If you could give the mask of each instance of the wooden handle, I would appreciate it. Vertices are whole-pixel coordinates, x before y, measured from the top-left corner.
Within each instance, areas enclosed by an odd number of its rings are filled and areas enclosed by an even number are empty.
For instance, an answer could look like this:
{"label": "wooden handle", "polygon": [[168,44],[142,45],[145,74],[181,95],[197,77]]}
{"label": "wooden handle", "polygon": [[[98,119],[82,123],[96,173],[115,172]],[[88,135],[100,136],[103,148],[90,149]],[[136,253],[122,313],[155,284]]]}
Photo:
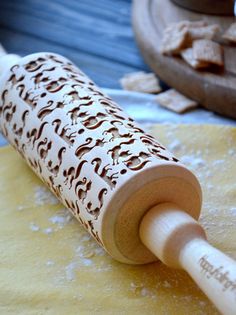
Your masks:
{"label": "wooden handle", "polygon": [[144,216],[140,226],[140,237],[143,243],[163,262],[167,265],[173,267],[181,268],[185,269],[203,291],[222,313],[228,315],[236,315],[236,262],[224,254],[207,243],[205,233],[202,227],[190,216],[185,212],[181,211],[175,204],[165,203],[154,207]]}
{"label": "wooden handle", "polygon": [[187,244],[181,251],[179,259],[182,266],[191,276],[199,286],[222,313],[230,315],[236,314],[236,262],[215,248],[205,241],[200,239],[194,239]]}

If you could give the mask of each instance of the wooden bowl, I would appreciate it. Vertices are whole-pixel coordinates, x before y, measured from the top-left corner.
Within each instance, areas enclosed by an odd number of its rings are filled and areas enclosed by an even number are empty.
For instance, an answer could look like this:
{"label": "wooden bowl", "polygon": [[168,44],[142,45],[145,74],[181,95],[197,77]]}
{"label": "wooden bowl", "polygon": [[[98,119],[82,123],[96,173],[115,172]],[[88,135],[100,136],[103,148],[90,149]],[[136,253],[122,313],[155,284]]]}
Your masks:
{"label": "wooden bowl", "polygon": [[170,23],[186,20],[194,21],[198,20],[202,20],[206,21],[210,24],[219,24],[223,33],[234,21],[234,16],[226,16],[208,15],[187,10],[181,7],[176,5],[170,0],[133,0],[132,16],[133,28],[138,45],[146,62],[159,78],[173,88],[210,110],[229,117],[236,119],[236,47],[222,42],[224,50],[224,60],[225,64],[223,69],[216,69],[197,71],[191,67],[179,57],[164,56],[159,52],[164,30]]}

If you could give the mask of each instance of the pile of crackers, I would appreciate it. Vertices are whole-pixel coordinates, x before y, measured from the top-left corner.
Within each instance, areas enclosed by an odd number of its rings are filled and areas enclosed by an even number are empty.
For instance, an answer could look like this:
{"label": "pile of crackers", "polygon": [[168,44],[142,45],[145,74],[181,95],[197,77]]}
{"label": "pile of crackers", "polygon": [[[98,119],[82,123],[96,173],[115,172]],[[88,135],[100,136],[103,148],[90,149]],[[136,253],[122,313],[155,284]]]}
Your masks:
{"label": "pile of crackers", "polygon": [[[162,42],[161,53],[165,55],[175,56],[179,56],[188,64],[193,68],[197,70],[202,69],[209,69],[213,66],[224,67],[223,48],[219,43],[215,41],[217,35],[219,40],[220,27],[216,24],[210,25],[205,21],[182,21],[177,23],[172,24],[165,29]],[[156,77],[154,73],[147,73],[140,71],[125,75],[120,81],[123,89],[137,92],[159,94],[155,97],[158,104],[168,109],[177,113],[182,113],[195,108],[199,105],[194,101],[184,96],[174,89],[170,89],[161,93],[161,89],[158,78]],[[236,23],[233,23],[222,36],[223,39],[231,43],[236,43]]]}
{"label": "pile of crackers", "polygon": [[232,23],[231,25],[222,36],[223,38],[224,39],[231,43],[236,44],[236,23]]}
{"label": "pile of crackers", "polygon": [[[223,47],[218,42],[214,41],[215,37],[219,35],[220,29],[219,25],[216,24],[210,25],[205,21],[180,21],[182,22],[174,23],[167,27],[164,32],[163,37],[161,50],[162,54],[169,55],[178,55],[182,57],[185,62],[195,69],[199,69],[208,68],[212,65],[220,66],[221,68],[224,64],[223,55]],[[231,43],[236,43],[236,23],[233,23],[222,36],[223,39],[228,41]]]}
{"label": "pile of crackers", "polygon": [[182,21],[177,23],[172,24],[165,29],[163,36],[162,44],[161,49],[161,53],[167,55],[178,55],[182,57],[189,65],[195,69],[209,68],[212,65],[220,66],[221,68],[224,64],[223,55],[223,50],[222,46],[218,43],[214,41],[215,36],[220,32],[220,28],[217,24],[209,25],[204,21],[196,21],[192,22],[188,21]]}

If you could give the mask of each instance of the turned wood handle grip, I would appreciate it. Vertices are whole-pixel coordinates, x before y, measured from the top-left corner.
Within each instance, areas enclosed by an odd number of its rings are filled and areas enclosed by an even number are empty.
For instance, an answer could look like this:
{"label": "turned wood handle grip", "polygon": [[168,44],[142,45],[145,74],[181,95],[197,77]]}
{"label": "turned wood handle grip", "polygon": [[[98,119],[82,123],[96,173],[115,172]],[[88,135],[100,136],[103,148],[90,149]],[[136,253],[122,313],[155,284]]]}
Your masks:
{"label": "turned wood handle grip", "polygon": [[182,266],[190,275],[202,290],[223,314],[230,315],[236,315],[236,262],[232,259],[221,252],[202,239],[195,239],[186,244],[186,245],[181,252],[179,259]]}
{"label": "turned wood handle grip", "polygon": [[186,213],[182,211],[174,204],[166,203],[154,207],[145,215],[140,226],[140,237],[144,244],[161,260],[167,265],[173,267],[182,268],[187,271],[202,290],[222,313],[228,315],[236,315],[236,262],[209,244],[206,240],[205,233],[202,227],[190,216]]}

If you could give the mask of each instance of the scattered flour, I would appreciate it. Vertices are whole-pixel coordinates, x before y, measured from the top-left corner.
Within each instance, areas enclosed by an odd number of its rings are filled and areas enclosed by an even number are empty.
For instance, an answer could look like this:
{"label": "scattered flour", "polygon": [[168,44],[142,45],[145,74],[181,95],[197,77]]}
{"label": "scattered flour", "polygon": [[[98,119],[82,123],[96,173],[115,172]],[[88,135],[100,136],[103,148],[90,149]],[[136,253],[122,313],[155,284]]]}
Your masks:
{"label": "scattered flour", "polygon": [[32,207],[31,205],[17,205],[19,206],[15,209],[18,211],[22,211],[28,209],[30,209],[31,211]]}
{"label": "scattered flour", "polygon": [[[75,250],[75,253],[76,257],[85,258],[91,258],[95,256],[104,256],[105,254],[105,250],[96,243],[94,242],[91,243],[83,245],[79,245]],[[91,240],[91,237],[89,236],[85,236],[81,239],[84,244],[85,241],[85,243]]]}
{"label": "scattered flour", "polygon": [[50,227],[46,228],[43,230],[43,233],[48,235],[53,233],[53,229]]}
{"label": "scattered flour", "polygon": [[79,258],[85,259],[92,258],[95,254],[94,250],[90,248],[86,248],[88,247],[81,245],[77,247],[75,251],[76,257],[81,257]]}
{"label": "scattered flour", "polygon": [[[57,225],[57,226],[54,230],[52,227],[41,228],[41,229],[43,233],[48,235],[53,233],[53,232],[58,230],[58,227],[61,228],[62,228],[73,219],[73,215],[66,209],[62,209],[55,215],[48,219],[53,224]],[[40,227],[33,222],[32,221],[29,225],[29,227],[33,232],[41,230],[40,229]]]}
{"label": "scattered flour", "polygon": [[37,206],[48,205],[48,204],[53,205],[59,204],[59,202],[58,200],[46,187],[42,186],[36,186],[34,189],[34,199],[35,203]]}
{"label": "scattered flour", "polygon": [[61,228],[63,227],[71,221],[72,221],[73,217],[73,216],[68,210],[64,208],[65,209],[60,210],[57,214],[49,218],[49,221],[54,224]]}
{"label": "scattered flour", "polygon": [[76,249],[75,251],[76,255],[80,257],[80,255],[81,257],[84,249],[84,246],[83,245],[79,245]]}
{"label": "scattered flour", "polygon": [[211,178],[213,175],[213,173],[209,170],[208,169],[205,173],[205,177],[207,178]]}
{"label": "scattered flour", "polygon": [[136,284],[132,282],[130,285],[130,287],[131,291],[138,295],[142,296],[143,297],[148,297],[155,298],[157,297],[156,295],[156,291],[155,293],[150,290],[150,289],[146,287],[142,284]]}
{"label": "scattered flour", "polygon": [[230,214],[234,216],[236,216],[236,207],[232,207],[230,210]]}
{"label": "scattered flour", "polygon": [[176,151],[180,150],[183,145],[181,143],[178,139],[176,139],[168,145],[168,149],[171,151]]}
{"label": "scattered flour", "polygon": [[36,232],[40,230],[40,227],[38,226],[33,222],[32,221],[29,225],[30,230],[34,232]]}
{"label": "scattered flour", "polygon": [[82,242],[91,240],[92,238],[92,236],[90,234],[86,233],[86,235],[84,235],[81,239]]}
{"label": "scattered flour", "polygon": [[223,160],[215,160],[212,164],[213,166],[217,166],[225,163],[225,161]]}
{"label": "scattered flour", "polygon": [[48,260],[46,263],[47,266],[54,266],[55,264],[55,262],[51,260]]}
{"label": "scattered flour", "polygon": [[149,290],[148,289],[144,287],[145,288],[142,288],[140,292],[141,294],[141,296],[148,296],[149,294]]}
{"label": "scattered flour", "polygon": [[78,268],[78,263],[76,262],[72,262],[66,266],[65,269],[66,280],[69,281],[74,281],[75,279],[76,274],[75,276],[76,269]]}
{"label": "scattered flour", "polygon": [[84,258],[80,259],[81,260],[76,259],[69,263],[65,268],[65,276],[67,281],[74,281],[76,278],[76,271],[82,266],[91,266],[93,263],[91,259]]}
{"label": "scattered flour", "polygon": [[214,187],[215,186],[211,184],[207,184],[207,189],[212,190]]}
{"label": "scattered flour", "polygon": [[91,266],[93,264],[92,260],[87,258],[83,258],[82,261],[83,265],[86,266]]}
{"label": "scattered flour", "polygon": [[[218,215],[218,210],[213,208],[210,208],[208,211],[209,214],[212,215]],[[209,220],[209,219],[208,218],[208,220]]]}
{"label": "scattered flour", "polygon": [[229,149],[228,152],[228,154],[232,156],[236,155],[236,150],[234,149]]}
{"label": "scattered flour", "polygon": [[182,163],[193,167],[202,167],[206,165],[205,159],[204,161],[202,158],[192,155],[184,155],[186,156],[182,156],[180,160],[181,160]]}
{"label": "scattered flour", "polygon": [[96,256],[104,256],[105,255],[105,251],[102,247],[99,247],[95,248],[94,252]]}
{"label": "scattered flour", "polygon": [[168,126],[168,130],[166,134],[168,138],[175,137],[176,137],[176,133],[178,129],[178,125],[165,123],[165,124],[163,125]]}
{"label": "scattered flour", "polygon": [[61,216],[56,216],[58,215],[54,216],[50,218],[49,217],[49,222],[50,220],[53,224],[64,225],[65,221],[65,217]]}

